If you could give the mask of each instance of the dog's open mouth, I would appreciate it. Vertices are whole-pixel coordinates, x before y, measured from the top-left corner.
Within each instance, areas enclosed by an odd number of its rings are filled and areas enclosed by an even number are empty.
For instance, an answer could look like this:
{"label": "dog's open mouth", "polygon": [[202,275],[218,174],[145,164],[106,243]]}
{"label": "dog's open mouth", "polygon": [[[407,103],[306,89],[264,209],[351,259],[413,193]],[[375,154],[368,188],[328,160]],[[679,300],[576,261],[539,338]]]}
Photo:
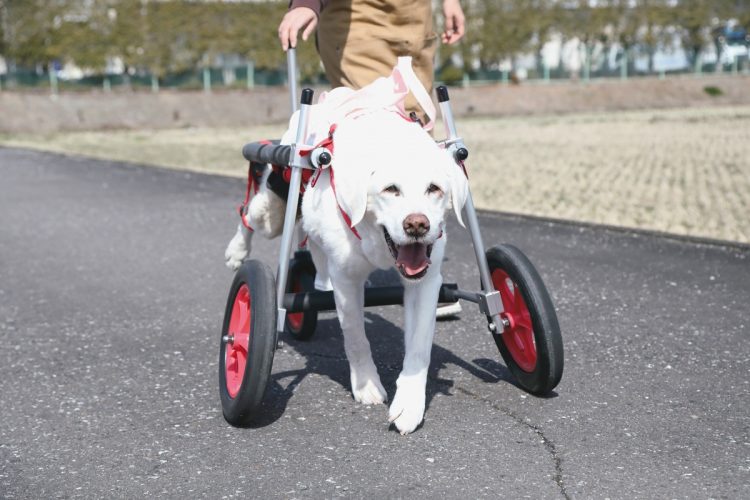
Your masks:
{"label": "dog's open mouth", "polygon": [[434,245],[417,242],[401,245],[395,244],[387,230],[383,226],[384,237],[390,251],[396,261],[396,265],[401,275],[410,280],[416,280],[422,278],[426,273],[431,263],[430,256]]}

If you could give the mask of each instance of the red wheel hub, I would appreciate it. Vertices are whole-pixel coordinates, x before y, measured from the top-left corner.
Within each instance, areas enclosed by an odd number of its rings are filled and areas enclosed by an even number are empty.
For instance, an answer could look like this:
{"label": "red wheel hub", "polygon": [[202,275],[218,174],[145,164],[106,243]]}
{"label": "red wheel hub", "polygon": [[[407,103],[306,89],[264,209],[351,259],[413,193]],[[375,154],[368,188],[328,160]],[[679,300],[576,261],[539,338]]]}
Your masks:
{"label": "red wheel hub", "polygon": [[509,321],[509,325],[502,334],[503,341],[515,362],[524,372],[532,372],[536,366],[537,354],[531,317],[529,311],[521,294],[520,288],[514,283],[503,269],[495,269],[492,273],[492,279],[495,289],[500,292],[504,310],[501,316]]}
{"label": "red wheel hub", "polygon": [[[304,320],[304,313],[300,312],[296,313],[287,313],[287,320],[291,329],[296,332],[302,329],[303,324]],[[294,280],[293,283],[291,293],[300,293],[304,291],[299,280]]]}
{"label": "red wheel hub", "polygon": [[251,313],[251,296],[247,285],[243,284],[239,289],[236,294],[231,314],[228,331],[229,340],[226,344],[225,351],[225,368],[226,384],[229,395],[233,398],[238,394],[245,374],[250,337]]}

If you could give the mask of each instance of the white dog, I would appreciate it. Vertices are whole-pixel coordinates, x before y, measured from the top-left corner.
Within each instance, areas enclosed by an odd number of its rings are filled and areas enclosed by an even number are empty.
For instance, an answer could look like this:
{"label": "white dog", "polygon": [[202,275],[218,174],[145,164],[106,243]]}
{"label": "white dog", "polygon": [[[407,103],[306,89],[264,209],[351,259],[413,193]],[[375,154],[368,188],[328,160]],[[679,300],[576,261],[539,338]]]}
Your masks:
{"label": "white dog", "polygon": [[[376,108],[338,118],[333,136],[334,148],[332,167],[307,184],[302,203],[302,226],[309,238],[309,247],[317,270],[316,287],[333,289],[337,314],[343,331],[345,351],[350,365],[351,385],[355,400],[366,405],[384,403],[387,398],[376,369],[364,328],[364,287],[369,274],[376,269],[397,268],[404,284],[405,340],[405,357],[388,417],[403,435],[414,431],[424,419],[425,389],[435,324],[435,311],[442,280],[440,269],[446,243],[444,216],[451,203],[460,222],[460,213],[468,192],[467,180],[462,170],[418,123],[411,122],[392,109]],[[263,186],[250,205],[247,221],[267,236],[277,235],[282,225],[285,203]],[[227,266],[237,269],[249,251],[249,233],[241,227],[226,250]]]}

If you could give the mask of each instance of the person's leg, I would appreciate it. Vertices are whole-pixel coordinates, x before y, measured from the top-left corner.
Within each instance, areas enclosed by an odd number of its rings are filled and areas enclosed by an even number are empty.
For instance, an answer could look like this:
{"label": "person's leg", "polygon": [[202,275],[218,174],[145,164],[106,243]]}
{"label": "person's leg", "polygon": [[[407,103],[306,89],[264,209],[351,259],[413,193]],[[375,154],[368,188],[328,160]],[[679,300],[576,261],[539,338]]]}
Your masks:
{"label": "person's leg", "polygon": [[[400,0],[367,0],[354,0],[350,1],[331,2],[321,14],[317,37],[318,50],[328,78],[332,87],[343,86],[358,89],[381,77],[390,75],[397,62],[398,56],[411,56],[414,70],[417,76],[428,91],[432,90],[434,66],[433,62],[438,41],[432,26],[432,14],[430,0],[424,0],[406,4]],[[412,95],[407,98],[406,111],[414,111],[424,120],[424,114]]]}

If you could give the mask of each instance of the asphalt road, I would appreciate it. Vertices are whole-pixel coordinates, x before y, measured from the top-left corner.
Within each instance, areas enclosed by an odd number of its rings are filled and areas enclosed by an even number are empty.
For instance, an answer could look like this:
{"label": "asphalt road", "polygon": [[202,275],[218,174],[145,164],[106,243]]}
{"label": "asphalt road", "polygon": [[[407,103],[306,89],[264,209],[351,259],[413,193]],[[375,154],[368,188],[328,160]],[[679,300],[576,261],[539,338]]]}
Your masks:
{"label": "asphalt road", "polygon": [[[565,374],[553,397],[536,398],[518,390],[472,305],[466,303],[460,320],[439,323],[432,358],[425,425],[405,438],[387,426],[385,406],[359,407],[351,398],[340,330],[332,313],[322,315],[315,338],[304,344],[285,338],[276,354],[264,420],[252,428],[234,429],[223,420],[218,394],[217,363],[221,320],[232,273],[223,267],[223,250],[236,225],[234,207],[244,194],[242,181],[14,149],[0,149],[0,498],[333,498],[749,498],[750,490],[750,248],[493,214],[480,214],[486,244],[509,242],[523,249],[541,271],[556,304],[565,342]],[[368,309],[368,333],[384,385],[392,398],[403,352],[400,307]],[[478,281],[467,234],[451,223],[445,277],[471,289]],[[275,268],[277,244],[256,239],[254,255]]]}

